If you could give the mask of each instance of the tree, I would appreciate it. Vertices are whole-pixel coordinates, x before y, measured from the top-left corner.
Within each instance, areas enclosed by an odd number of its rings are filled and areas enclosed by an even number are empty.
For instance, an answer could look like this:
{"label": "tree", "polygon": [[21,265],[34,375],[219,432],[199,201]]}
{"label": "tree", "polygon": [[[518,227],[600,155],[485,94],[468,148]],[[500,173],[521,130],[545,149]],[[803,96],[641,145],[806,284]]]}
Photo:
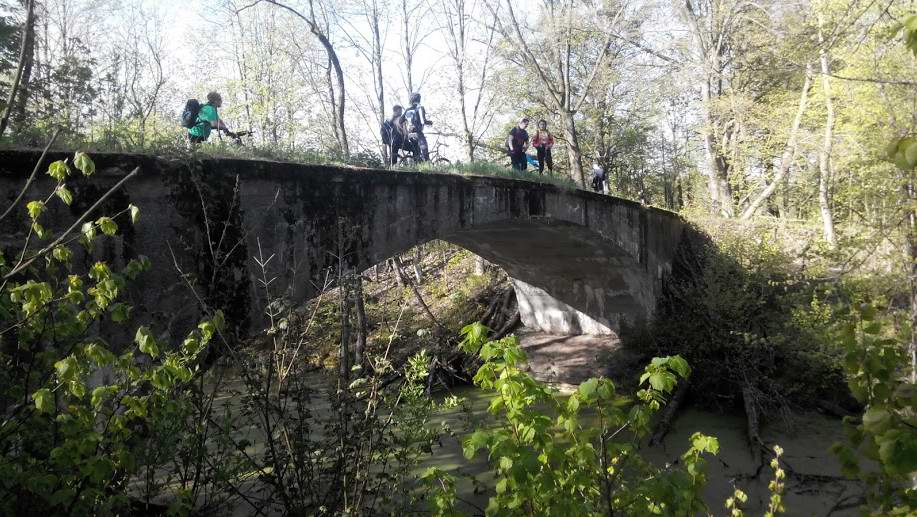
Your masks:
{"label": "tree", "polygon": [[[541,12],[539,41],[534,51],[523,33],[538,32],[525,25],[525,20],[517,17],[511,0],[505,1],[506,21],[499,14],[493,0],[488,0],[488,5],[498,29],[511,46],[514,52],[521,55],[521,64],[534,72],[544,92],[541,96],[543,102],[560,116],[567,148],[571,177],[582,187],[586,187],[586,179],[583,167],[582,153],[575,119],[592,90],[593,83],[606,58],[614,36],[614,28],[620,21],[628,4],[616,4],[614,11],[601,9],[595,17],[589,16],[584,9],[577,9],[576,3],[570,0],[546,2],[547,9]],[[595,56],[588,53],[590,48],[596,51]],[[582,43],[584,38],[589,40],[589,44]]]}
{"label": "tree", "polygon": [[[346,26],[342,32],[349,43],[367,62],[371,68],[374,110],[376,116],[373,127],[380,127],[386,118],[385,99],[385,86],[383,74],[383,55],[385,47],[385,36],[388,28],[389,20],[387,13],[388,7],[388,0],[360,0],[355,3],[356,13],[338,17],[338,22]],[[368,34],[349,19],[350,15],[357,18],[358,22],[362,21],[368,29]],[[389,159],[389,146],[381,145],[383,159],[387,164]]]}
{"label": "tree", "polygon": [[272,0],[257,0],[253,3],[239,10],[241,11],[253,7],[261,3],[266,3],[288,11],[306,23],[310,31],[317,39],[325,50],[330,64],[334,72],[335,82],[329,80],[332,96],[332,108],[334,116],[334,129],[340,153],[345,158],[349,157],[350,153],[345,124],[345,108],[346,100],[344,74],[339,57],[328,35],[327,25],[323,27],[316,18],[314,0],[309,0],[309,13],[308,17],[297,10],[283,3]]}
{"label": "tree", "polygon": [[7,99],[3,115],[0,119],[0,136],[2,136],[8,125],[16,101],[16,97],[23,83],[24,72],[28,63],[29,75],[31,70],[31,53],[34,47],[35,7],[35,0],[28,0],[26,18],[23,28],[23,34],[21,38],[20,51],[16,73],[10,85],[10,90]]}
{"label": "tree", "polygon": [[758,22],[761,14],[756,4],[739,0],[685,0],[679,9],[691,32],[693,47],[691,54],[693,69],[699,74],[697,78],[700,91],[703,122],[701,130],[708,177],[708,190],[713,212],[729,217],[735,215],[735,203],[730,182],[733,160],[730,156],[730,148],[737,144],[737,128],[719,103],[731,86],[729,74],[734,59],[735,39],[747,27]]}
{"label": "tree", "polygon": [[[461,117],[461,139],[466,160],[470,162],[474,161],[479,140],[490,126],[494,113],[490,105],[494,92],[488,88],[488,80],[495,44],[496,25],[485,26],[479,34],[474,30],[481,25],[473,22],[475,4],[470,5],[464,0],[440,0],[440,6],[442,13],[442,30],[445,34],[447,52],[454,70],[454,79],[455,99],[458,104]],[[479,54],[480,62],[475,62],[473,58],[476,49]],[[473,47],[478,42],[477,49]]]}

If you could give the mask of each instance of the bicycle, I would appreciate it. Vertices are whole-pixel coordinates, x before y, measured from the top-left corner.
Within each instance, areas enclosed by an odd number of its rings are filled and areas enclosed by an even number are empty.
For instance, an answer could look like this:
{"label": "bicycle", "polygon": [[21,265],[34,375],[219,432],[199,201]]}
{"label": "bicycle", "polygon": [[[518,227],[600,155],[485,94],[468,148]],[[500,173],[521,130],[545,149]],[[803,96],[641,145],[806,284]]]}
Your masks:
{"label": "bicycle", "polygon": [[240,131],[235,133],[231,133],[225,130],[218,130],[218,137],[221,143],[223,139],[222,134],[226,133],[229,138],[231,139],[233,144],[240,147],[245,145],[245,142],[243,141],[243,137],[247,137],[253,135],[254,131]]}
{"label": "bicycle", "polygon": [[438,137],[434,144],[433,149],[429,156],[431,156],[430,161],[433,165],[439,167],[444,166],[451,165],[451,161],[442,154],[441,149],[449,145],[443,142]]}

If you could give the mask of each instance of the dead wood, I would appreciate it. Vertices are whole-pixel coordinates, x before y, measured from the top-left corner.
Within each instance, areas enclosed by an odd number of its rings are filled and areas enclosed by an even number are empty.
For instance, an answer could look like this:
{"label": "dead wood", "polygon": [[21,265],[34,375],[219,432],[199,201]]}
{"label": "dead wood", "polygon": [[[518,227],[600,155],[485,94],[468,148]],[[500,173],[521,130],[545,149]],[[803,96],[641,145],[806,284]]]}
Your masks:
{"label": "dead wood", "polygon": [[755,464],[761,465],[761,451],[764,446],[759,434],[759,419],[754,392],[754,389],[749,383],[743,384],[742,393],[747,421],[747,432],[750,450],[753,456]]}
{"label": "dead wood", "polygon": [[660,414],[658,421],[657,421],[652,435],[649,441],[649,445],[652,446],[661,442],[669,431],[672,422],[689,390],[689,381],[685,380],[679,385],[672,398]]}

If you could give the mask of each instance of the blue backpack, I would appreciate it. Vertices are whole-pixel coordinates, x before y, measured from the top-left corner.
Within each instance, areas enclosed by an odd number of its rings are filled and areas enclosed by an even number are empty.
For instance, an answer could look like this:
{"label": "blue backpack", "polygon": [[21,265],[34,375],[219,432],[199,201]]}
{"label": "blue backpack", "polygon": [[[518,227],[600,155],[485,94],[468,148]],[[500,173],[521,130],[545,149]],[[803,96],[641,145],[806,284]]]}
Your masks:
{"label": "blue backpack", "polygon": [[198,116],[202,105],[197,99],[189,99],[186,104],[181,117],[181,122],[182,126],[189,129],[194,127],[197,123]]}
{"label": "blue backpack", "polygon": [[407,109],[404,114],[406,122],[407,131],[411,133],[423,132],[423,127],[421,123],[419,110],[419,106]]}

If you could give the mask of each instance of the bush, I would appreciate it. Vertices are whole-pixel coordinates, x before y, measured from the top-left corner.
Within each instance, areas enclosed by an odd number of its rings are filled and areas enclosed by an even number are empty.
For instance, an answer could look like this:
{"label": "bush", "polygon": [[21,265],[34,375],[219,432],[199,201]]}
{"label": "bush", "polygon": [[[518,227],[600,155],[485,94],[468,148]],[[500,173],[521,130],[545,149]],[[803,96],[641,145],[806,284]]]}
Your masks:
{"label": "bush", "polygon": [[753,234],[721,227],[713,240],[695,226],[677,252],[671,276],[664,286],[654,321],[645,327],[625,325],[622,334],[624,343],[652,355],[679,354],[688,360],[696,372],[691,388],[694,393],[703,394],[699,402],[711,404],[732,404],[742,401],[743,388],[750,388],[762,410],[775,410],[792,403],[805,406],[821,400],[848,404],[850,397],[844,397],[841,353],[826,331],[826,323],[833,318],[834,310],[826,300],[831,287],[805,278],[786,251],[767,233]]}
{"label": "bush", "polygon": [[[116,236],[120,224],[136,221],[140,210],[131,206],[118,213],[86,222],[76,234],[45,229],[49,203],[71,204],[73,197],[66,183],[73,170],[66,161],[52,162],[47,172],[58,183],[43,199],[32,200],[17,209],[27,210],[31,224],[25,242],[13,253],[0,253],[0,399],[5,417],[0,427],[0,492],[0,513],[11,515],[65,514],[84,515],[123,513],[158,496],[157,485],[146,483],[146,491],[133,488],[171,459],[184,434],[160,435],[162,429],[182,429],[191,403],[176,396],[190,383],[197,369],[197,358],[223,325],[220,313],[191,332],[177,349],[171,351],[151,328],[137,326],[132,343],[109,344],[98,332],[100,325],[130,326],[131,306],[120,301],[131,281],[150,266],[144,256],[130,261],[122,271],[113,271],[108,263],[97,261],[86,271],[77,271],[73,258],[82,252],[74,245],[77,240],[90,251],[96,240]],[[72,163],[83,175],[90,176],[96,167],[86,154],[76,153]]]}

